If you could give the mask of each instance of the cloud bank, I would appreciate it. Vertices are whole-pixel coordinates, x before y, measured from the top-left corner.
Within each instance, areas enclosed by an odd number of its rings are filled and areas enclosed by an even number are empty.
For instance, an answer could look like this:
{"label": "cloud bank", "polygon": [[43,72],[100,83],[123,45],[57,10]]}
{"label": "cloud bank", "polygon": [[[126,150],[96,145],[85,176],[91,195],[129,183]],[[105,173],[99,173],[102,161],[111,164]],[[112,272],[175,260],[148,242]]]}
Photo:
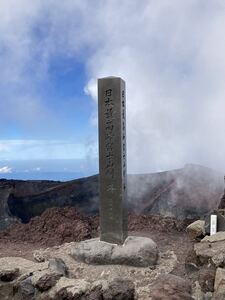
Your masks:
{"label": "cloud bank", "polygon": [[5,167],[0,167],[0,174],[5,174],[12,173],[12,168],[11,168],[7,166],[3,166]]}
{"label": "cloud bank", "polygon": [[[74,57],[85,64],[88,79],[84,89],[96,101],[96,78],[112,75],[124,77],[127,84],[127,128],[128,150],[128,172],[144,172],[165,170],[183,166],[186,163],[197,163],[223,170],[225,170],[225,141],[223,132],[225,127],[225,92],[224,88],[225,68],[225,17],[225,5],[223,0],[207,1],[200,0],[144,1],[133,0],[115,1],[90,0],[46,1],[11,0],[1,2],[0,7],[0,85],[1,91],[0,110],[6,123],[15,118],[25,126],[35,126],[36,115],[51,115],[38,87],[49,78],[49,63],[56,57]],[[97,107],[94,107],[92,122],[95,127]]]}

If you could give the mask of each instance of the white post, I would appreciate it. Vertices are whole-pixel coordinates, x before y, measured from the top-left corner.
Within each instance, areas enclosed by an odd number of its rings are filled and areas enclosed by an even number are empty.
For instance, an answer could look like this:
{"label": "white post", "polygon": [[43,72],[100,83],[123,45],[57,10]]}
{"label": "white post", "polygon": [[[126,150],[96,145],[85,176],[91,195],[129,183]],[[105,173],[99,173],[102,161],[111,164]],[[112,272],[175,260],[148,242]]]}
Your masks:
{"label": "white post", "polygon": [[210,218],[210,235],[212,235],[216,233],[217,231],[217,215],[211,215]]}

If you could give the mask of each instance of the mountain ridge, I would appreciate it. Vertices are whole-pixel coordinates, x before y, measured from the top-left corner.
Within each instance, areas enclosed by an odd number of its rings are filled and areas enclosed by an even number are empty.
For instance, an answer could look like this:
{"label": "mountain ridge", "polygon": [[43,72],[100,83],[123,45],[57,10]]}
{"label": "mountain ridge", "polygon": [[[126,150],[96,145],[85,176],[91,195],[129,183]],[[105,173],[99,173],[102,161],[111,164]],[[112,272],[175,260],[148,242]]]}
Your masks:
{"label": "mountain ridge", "polygon": [[[192,164],[187,164],[184,168],[168,171],[146,174],[136,174],[128,175],[128,205],[129,211],[137,213],[154,214],[160,214],[166,216],[176,217],[178,219],[190,218],[191,219],[201,217],[213,209],[217,208],[220,200],[223,194],[224,183],[223,182],[223,174],[206,167]],[[55,207],[74,206],[81,212],[88,215],[98,214],[99,190],[98,174],[88,177],[72,180],[67,182],[39,180],[31,180],[29,181],[0,179],[0,227],[4,227],[4,220],[12,218],[13,220],[20,219],[24,222],[28,222],[31,218],[41,214],[46,208]]]}

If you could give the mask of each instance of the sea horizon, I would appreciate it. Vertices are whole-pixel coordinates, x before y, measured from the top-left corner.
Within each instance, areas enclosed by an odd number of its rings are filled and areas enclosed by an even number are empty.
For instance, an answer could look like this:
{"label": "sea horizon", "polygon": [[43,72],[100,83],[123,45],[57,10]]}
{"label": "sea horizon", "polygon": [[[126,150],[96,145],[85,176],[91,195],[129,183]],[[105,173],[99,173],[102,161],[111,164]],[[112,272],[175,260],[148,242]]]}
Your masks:
{"label": "sea horizon", "polygon": [[96,160],[74,159],[53,159],[51,160],[13,160],[15,161],[9,160],[0,161],[0,179],[15,180],[46,180],[63,181],[67,181],[89,176],[93,175],[98,173],[98,166]]}

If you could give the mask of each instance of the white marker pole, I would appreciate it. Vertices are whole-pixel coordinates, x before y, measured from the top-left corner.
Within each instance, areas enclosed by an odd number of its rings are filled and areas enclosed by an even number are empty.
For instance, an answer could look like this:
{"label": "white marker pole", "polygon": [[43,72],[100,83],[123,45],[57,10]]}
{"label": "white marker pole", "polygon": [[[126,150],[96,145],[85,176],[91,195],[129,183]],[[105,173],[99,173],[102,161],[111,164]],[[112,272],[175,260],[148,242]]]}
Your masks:
{"label": "white marker pole", "polygon": [[217,231],[217,215],[211,215],[210,218],[210,235],[212,235],[216,233]]}

